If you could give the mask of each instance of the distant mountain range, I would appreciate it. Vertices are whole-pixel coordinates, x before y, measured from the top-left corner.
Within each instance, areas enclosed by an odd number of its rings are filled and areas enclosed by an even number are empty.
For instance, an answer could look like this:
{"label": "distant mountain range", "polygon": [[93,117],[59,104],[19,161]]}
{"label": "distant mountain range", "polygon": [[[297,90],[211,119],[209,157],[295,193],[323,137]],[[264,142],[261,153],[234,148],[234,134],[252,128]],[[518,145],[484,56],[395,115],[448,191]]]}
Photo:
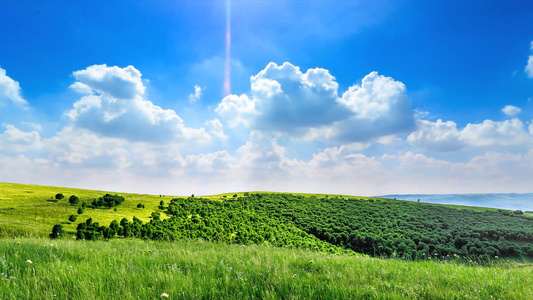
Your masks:
{"label": "distant mountain range", "polygon": [[513,193],[490,193],[486,194],[415,194],[393,195],[378,196],[385,198],[395,198],[401,200],[417,201],[431,203],[447,204],[473,206],[488,207],[516,210],[529,211],[533,211],[533,193],[525,193],[521,194]]}

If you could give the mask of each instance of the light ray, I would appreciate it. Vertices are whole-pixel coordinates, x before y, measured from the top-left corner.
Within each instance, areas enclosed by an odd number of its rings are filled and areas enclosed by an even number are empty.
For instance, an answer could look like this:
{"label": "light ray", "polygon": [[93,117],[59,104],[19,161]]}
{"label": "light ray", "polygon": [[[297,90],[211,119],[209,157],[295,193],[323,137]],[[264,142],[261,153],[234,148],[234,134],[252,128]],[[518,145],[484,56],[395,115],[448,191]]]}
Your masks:
{"label": "light ray", "polygon": [[224,86],[223,88],[224,92],[224,96],[231,94],[231,81],[230,83],[231,77],[231,0],[226,0],[226,27],[225,50],[225,65]]}

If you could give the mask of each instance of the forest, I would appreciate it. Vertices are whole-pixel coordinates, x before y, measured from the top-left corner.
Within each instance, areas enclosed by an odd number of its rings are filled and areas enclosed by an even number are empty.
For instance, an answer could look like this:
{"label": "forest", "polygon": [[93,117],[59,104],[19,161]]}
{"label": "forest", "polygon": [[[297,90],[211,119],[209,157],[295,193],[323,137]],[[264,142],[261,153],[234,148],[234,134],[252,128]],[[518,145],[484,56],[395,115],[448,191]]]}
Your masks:
{"label": "forest", "polygon": [[[193,197],[172,199],[168,205],[161,202],[158,211],[152,212],[151,221],[143,223],[139,218],[115,220],[107,226],[102,226],[90,219],[78,224],[76,235],[78,239],[93,240],[121,237],[132,237],[155,240],[202,240],[236,244],[265,244],[283,247],[305,248],[323,252],[338,253],[358,252],[380,257],[397,257],[411,260],[416,259],[455,257],[485,259],[504,257],[533,256],[533,219],[523,215],[522,211],[494,210],[479,211],[453,208],[440,205],[385,199],[363,199],[328,196],[322,197],[285,194],[257,193],[245,194],[247,196],[216,199]],[[167,214],[169,218],[162,219],[160,214]]]}

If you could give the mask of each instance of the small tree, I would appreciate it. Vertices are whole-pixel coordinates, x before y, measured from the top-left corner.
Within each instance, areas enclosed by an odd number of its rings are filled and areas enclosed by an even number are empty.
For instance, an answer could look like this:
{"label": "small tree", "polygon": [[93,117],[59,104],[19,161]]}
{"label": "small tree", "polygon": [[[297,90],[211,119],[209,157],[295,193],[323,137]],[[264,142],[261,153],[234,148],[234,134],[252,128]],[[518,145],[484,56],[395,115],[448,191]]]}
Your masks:
{"label": "small tree", "polygon": [[64,198],[64,195],[60,193],[59,193],[55,195],[55,199],[58,200],[60,200]]}
{"label": "small tree", "polygon": [[164,209],[164,201],[161,200],[159,205],[158,208],[162,210]]}
{"label": "small tree", "polygon": [[52,233],[48,236],[53,239],[58,238],[64,234],[63,226],[59,224],[55,224],[52,230]]}
{"label": "small tree", "polygon": [[234,193],[233,198],[235,198],[239,195],[235,194]]}
{"label": "small tree", "polygon": [[151,216],[152,219],[158,221],[156,220],[160,220],[160,213],[158,212],[153,212],[152,211]]}
{"label": "small tree", "polygon": [[80,209],[79,207],[77,213],[79,214],[83,214],[84,213],[84,209],[80,207]]}
{"label": "small tree", "polygon": [[80,199],[77,196],[73,195],[71,196],[70,196],[69,200],[70,204],[74,205],[78,204]]}
{"label": "small tree", "polygon": [[137,206],[137,208],[144,208],[144,205],[141,203],[140,202]]}
{"label": "small tree", "polygon": [[77,218],[77,215],[72,215],[69,217],[69,221],[71,222],[75,222]]}

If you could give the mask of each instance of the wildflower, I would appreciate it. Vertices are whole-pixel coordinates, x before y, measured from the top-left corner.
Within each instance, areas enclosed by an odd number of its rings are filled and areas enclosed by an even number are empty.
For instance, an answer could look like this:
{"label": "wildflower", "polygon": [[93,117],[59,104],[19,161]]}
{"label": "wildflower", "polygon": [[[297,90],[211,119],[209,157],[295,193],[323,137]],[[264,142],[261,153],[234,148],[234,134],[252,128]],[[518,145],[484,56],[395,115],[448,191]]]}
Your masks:
{"label": "wildflower", "polygon": [[310,260],[309,263],[312,264],[313,264],[313,260]]}
{"label": "wildflower", "polygon": [[32,261],[30,260],[25,261],[26,264],[32,264]]}
{"label": "wildflower", "polygon": [[168,294],[164,293],[162,293],[161,296],[161,298],[167,298],[170,296]]}
{"label": "wildflower", "polygon": [[294,274],[293,273],[292,278],[296,278],[296,274]]}

